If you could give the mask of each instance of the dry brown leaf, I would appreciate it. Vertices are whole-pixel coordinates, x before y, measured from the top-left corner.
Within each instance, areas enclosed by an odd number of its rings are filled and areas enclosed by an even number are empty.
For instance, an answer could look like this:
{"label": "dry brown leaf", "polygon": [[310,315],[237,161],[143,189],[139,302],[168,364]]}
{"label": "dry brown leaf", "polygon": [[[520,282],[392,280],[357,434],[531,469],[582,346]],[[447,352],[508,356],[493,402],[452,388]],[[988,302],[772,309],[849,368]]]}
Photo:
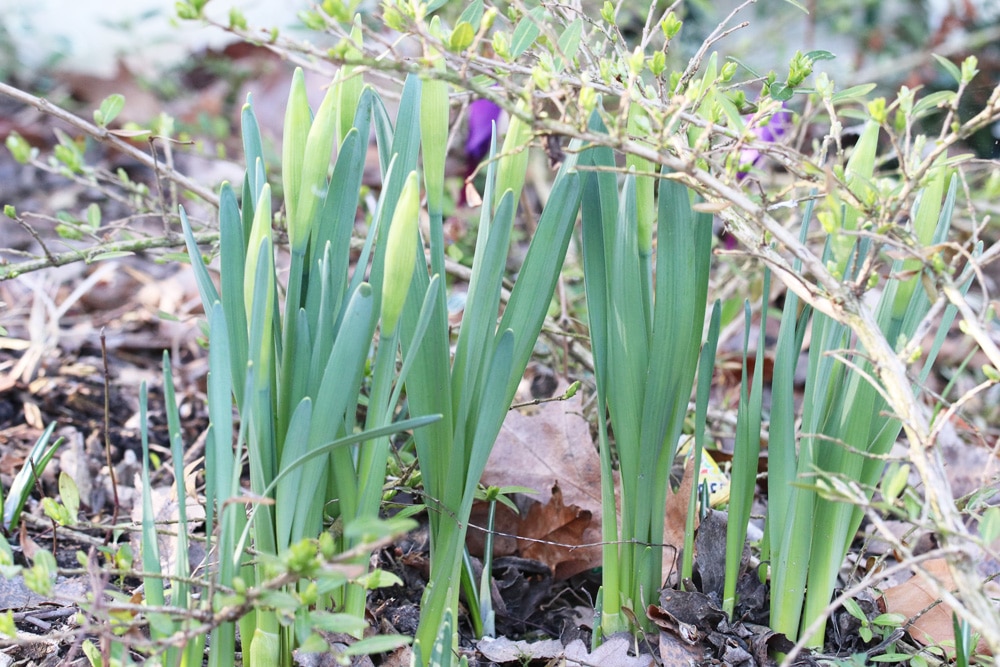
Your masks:
{"label": "dry brown leaf", "polygon": [[635,656],[628,654],[632,647],[632,638],[622,633],[617,633],[606,640],[591,653],[581,640],[577,639],[569,643],[565,649],[566,667],[588,667],[599,664],[603,667],[653,667],[655,663],[652,656],[647,654]]}
{"label": "dry brown leaf", "polygon": [[517,540],[522,557],[536,560],[548,566],[556,579],[564,579],[594,567],[596,558],[599,564],[601,557],[600,546],[589,546],[577,549],[565,545],[587,544],[584,534],[592,523],[592,512],[574,505],[568,507],[563,504],[562,493],[557,482],[552,488],[550,501],[544,505],[537,503],[531,506],[527,516],[521,525],[520,536],[525,539]]}
{"label": "dry brown leaf", "polygon": [[492,662],[501,664],[534,661],[547,661],[551,664],[561,664],[567,667],[579,667],[597,665],[604,667],[652,667],[654,661],[651,655],[628,655],[633,645],[629,637],[619,634],[611,637],[592,652],[578,638],[564,647],[559,640],[543,640],[534,642],[522,641],[513,641],[504,637],[494,638],[484,638],[477,643],[477,649],[481,655]]}
{"label": "dry brown leaf", "polygon": [[[601,565],[602,518],[600,458],[591,437],[589,424],[582,415],[582,393],[568,400],[547,402],[536,407],[530,416],[514,409],[508,414],[492,452],[482,479],[483,484],[499,486],[522,486],[535,489],[538,493],[520,518],[499,507],[497,512],[498,532],[516,532],[519,537],[545,540],[549,544],[518,542],[522,555],[541,561],[552,568],[555,578],[564,578]],[[687,465],[681,486],[676,493],[669,494],[665,511],[663,564],[663,574],[666,578],[673,568],[684,540],[684,526],[693,479],[692,466]],[[495,555],[511,553],[512,541],[501,542],[495,544]],[[554,393],[557,397],[566,391],[568,384],[561,380]],[[482,526],[485,512],[474,514],[473,523]],[[615,472],[616,504],[620,507],[618,476]],[[475,530],[469,533],[480,543]]]}
{"label": "dry brown leaf", "polygon": [[382,667],[409,667],[412,663],[412,648],[409,646],[403,646],[390,653],[381,663]]}
{"label": "dry brown leaf", "polygon": [[[943,642],[951,642],[950,646],[945,647],[950,657],[954,655],[954,633],[951,607],[943,602],[932,606],[938,599],[934,586],[926,577],[931,576],[940,586],[954,591],[955,585],[946,560],[942,558],[925,561],[916,575],[909,579],[884,591],[883,596],[883,604],[887,613],[897,613],[913,620],[906,628],[912,639],[922,645],[939,645]],[[980,641],[976,648],[977,653],[988,654],[988,647],[985,641]],[[926,613],[920,613],[930,607]]]}
{"label": "dry brown leaf", "polygon": [[561,642],[557,639],[542,640],[533,642],[522,640],[515,641],[502,636],[497,638],[485,637],[477,642],[476,647],[480,654],[491,662],[503,664],[514,662],[523,662],[527,660],[550,660],[562,656],[564,648]]}
{"label": "dry brown leaf", "polygon": [[[509,412],[490,456],[482,483],[500,486],[517,484],[536,489],[538,494],[535,498],[544,504],[549,501],[553,484],[559,483],[565,505],[576,505],[592,511],[596,508],[595,518],[599,519],[600,498],[600,463],[596,448],[591,439],[589,425],[582,415],[582,394],[578,394],[569,400],[547,402],[538,406],[530,417],[515,409]],[[569,386],[563,381],[557,388],[554,395],[560,395]]]}
{"label": "dry brown leaf", "polygon": [[[664,531],[664,545],[662,557],[662,575],[665,581],[674,570],[680,558],[680,553],[683,548],[688,507],[694,480],[693,467],[693,457],[688,457],[684,469],[682,480],[676,492],[668,491],[665,510]],[[697,529],[697,517],[693,527]]]}
{"label": "dry brown leaf", "polygon": [[[583,544],[598,544],[601,540],[600,460],[590,435],[589,425],[582,415],[582,395],[578,394],[569,400],[543,403],[530,416],[514,409],[508,414],[489,459],[482,480],[485,485],[506,486],[522,486],[534,489],[539,493],[531,497],[534,502],[512,527],[520,537],[533,537],[561,543],[569,546],[548,545],[545,562],[559,577],[566,576],[601,565],[601,550],[599,546],[577,549],[571,548]],[[542,536],[558,528],[565,528],[564,537],[575,536],[570,542]],[[565,392],[568,385],[562,381],[553,394],[557,396]],[[545,519],[540,527],[530,527],[530,521]],[[559,491],[559,500],[553,503],[553,488]],[[536,502],[542,509],[535,509]]]}
{"label": "dry brown leaf", "polygon": [[38,552],[42,549],[32,538],[28,533],[26,524],[22,521],[20,525],[19,536],[19,543],[24,557],[30,561],[33,561]]}
{"label": "dry brown leaf", "polygon": [[681,665],[704,664],[705,652],[703,646],[690,646],[675,636],[662,631],[658,635],[660,657],[664,665]]}

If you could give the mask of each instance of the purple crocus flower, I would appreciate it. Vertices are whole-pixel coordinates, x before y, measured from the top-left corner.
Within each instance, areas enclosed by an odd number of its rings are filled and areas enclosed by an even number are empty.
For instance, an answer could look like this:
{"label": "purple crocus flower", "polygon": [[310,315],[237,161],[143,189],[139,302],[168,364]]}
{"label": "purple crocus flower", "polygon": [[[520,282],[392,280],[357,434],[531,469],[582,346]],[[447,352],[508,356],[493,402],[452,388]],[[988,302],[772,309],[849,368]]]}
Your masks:
{"label": "purple crocus flower", "polygon": [[487,99],[477,99],[470,104],[469,110],[468,133],[465,144],[465,152],[468,166],[470,170],[475,168],[481,160],[485,157],[489,150],[491,140],[493,123],[499,121],[501,110],[499,106]]}
{"label": "purple crocus flower", "polygon": [[[789,132],[792,126],[792,113],[788,110],[783,108],[771,115],[767,123],[753,128],[754,135],[758,141],[769,143],[776,143]],[[761,161],[763,156],[757,148],[747,147],[741,150],[740,157],[740,166],[757,166]],[[747,175],[748,171],[741,171],[737,173],[740,180]]]}
{"label": "purple crocus flower", "polygon": [[[792,126],[793,114],[782,106],[782,109],[772,114],[767,123],[752,128],[756,141],[768,143],[775,143],[782,139],[790,130]],[[758,149],[751,147],[741,148],[739,166],[747,169],[738,171],[737,177],[740,181],[747,176],[750,168],[759,164],[764,157]],[[725,225],[720,225],[715,232],[726,251],[736,249],[737,243],[736,238],[726,230]]]}

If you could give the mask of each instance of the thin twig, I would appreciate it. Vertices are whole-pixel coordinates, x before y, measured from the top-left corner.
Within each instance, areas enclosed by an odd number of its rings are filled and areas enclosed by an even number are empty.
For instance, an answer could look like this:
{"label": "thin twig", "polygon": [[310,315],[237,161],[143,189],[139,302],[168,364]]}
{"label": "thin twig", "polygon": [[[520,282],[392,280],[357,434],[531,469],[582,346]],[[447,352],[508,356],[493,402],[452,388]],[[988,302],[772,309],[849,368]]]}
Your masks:
{"label": "thin twig", "polygon": [[[111,457],[110,420],[110,376],[108,362],[106,340],[103,326],[100,333],[103,368],[104,392],[104,438],[106,461],[109,471],[113,495],[113,505],[112,524],[117,524],[120,505],[116,475],[115,469]],[[110,544],[114,532],[109,529],[106,534],[105,544]]]}
{"label": "thin twig", "polygon": [[[0,265],[0,282],[18,277],[25,274],[44,269],[61,266],[81,261],[87,264],[99,259],[101,255],[113,253],[136,252],[159,248],[180,247],[185,244],[182,237],[154,237],[143,239],[136,239],[98,244],[82,250],[73,250],[55,254],[48,258],[39,258],[13,264]],[[217,243],[219,235],[217,232],[202,232],[195,235],[195,242],[200,245]]]}
{"label": "thin twig", "polygon": [[738,14],[751,4],[755,4],[757,0],[746,0],[734,8],[718,25],[713,31],[702,43],[699,49],[691,59],[679,80],[677,90],[681,90],[700,68],[702,60],[710,47],[721,39],[735,31],[748,26],[750,22],[743,22],[734,27],[726,28],[727,24]]}
{"label": "thin twig", "polygon": [[219,199],[216,194],[196,181],[168,167],[160,165],[151,157],[128,142],[115,135],[111,130],[93,124],[45,99],[33,95],[0,81],[0,94],[30,106],[74,127],[95,139],[112,147],[154,171],[157,175],[176,183],[215,207],[219,207]]}

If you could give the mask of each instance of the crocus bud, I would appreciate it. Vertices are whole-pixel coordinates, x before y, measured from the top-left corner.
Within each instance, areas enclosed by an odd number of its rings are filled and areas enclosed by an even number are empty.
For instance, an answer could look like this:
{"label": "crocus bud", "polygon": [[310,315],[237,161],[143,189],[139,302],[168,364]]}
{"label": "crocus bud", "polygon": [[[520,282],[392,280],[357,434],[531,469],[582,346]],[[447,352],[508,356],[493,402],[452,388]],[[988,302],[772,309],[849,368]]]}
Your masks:
{"label": "crocus bud", "polygon": [[388,233],[382,289],[381,313],[383,333],[389,337],[394,333],[407,296],[416,263],[417,233],[419,214],[419,189],[416,171],[411,171],[401,191],[393,216]]}

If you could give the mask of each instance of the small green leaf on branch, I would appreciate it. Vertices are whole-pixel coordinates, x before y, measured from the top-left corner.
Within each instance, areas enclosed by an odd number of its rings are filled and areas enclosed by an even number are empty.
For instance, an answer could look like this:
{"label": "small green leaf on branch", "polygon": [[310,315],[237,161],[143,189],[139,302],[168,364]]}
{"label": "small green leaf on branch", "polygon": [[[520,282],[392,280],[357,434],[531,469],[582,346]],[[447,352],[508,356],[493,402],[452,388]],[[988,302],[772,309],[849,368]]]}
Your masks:
{"label": "small green leaf on branch", "polygon": [[123,95],[115,93],[105,98],[101,103],[98,109],[94,111],[93,117],[96,124],[102,127],[106,127],[117,117],[124,107],[125,99]]}

